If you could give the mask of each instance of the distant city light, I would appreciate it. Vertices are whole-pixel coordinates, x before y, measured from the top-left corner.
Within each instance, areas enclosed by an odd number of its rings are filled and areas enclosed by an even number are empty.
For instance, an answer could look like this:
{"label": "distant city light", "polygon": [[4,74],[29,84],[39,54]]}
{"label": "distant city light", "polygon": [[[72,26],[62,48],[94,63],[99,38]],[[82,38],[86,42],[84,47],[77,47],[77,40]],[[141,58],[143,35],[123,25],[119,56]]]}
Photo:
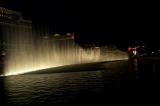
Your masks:
{"label": "distant city light", "polygon": [[67,36],[70,36],[72,34],[70,33],[66,33]]}
{"label": "distant city light", "polygon": [[56,33],[53,35],[56,37],[60,36],[60,34]]}
{"label": "distant city light", "polygon": [[137,51],[135,49],[133,52],[134,55],[137,55]]}
{"label": "distant city light", "polygon": [[97,48],[101,48],[99,47],[94,47]]}

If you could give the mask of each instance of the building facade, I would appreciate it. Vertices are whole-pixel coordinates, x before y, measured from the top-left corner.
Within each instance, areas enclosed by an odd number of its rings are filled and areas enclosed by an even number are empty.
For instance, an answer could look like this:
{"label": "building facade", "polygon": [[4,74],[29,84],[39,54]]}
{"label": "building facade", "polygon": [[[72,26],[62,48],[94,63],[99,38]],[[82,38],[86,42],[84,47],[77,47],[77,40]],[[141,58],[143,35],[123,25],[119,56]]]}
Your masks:
{"label": "building facade", "polygon": [[21,13],[19,12],[18,12],[4,8],[0,7],[0,40],[1,50],[5,48],[5,46],[10,45],[9,43],[12,43],[7,41],[9,41],[9,38],[15,37],[19,37],[17,35],[19,34],[19,36],[21,35],[22,37],[22,34],[25,30],[28,34],[32,32],[32,21],[28,20],[24,20]]}
{"label": "building facade", "polygon": [[[23,41],[22,40],[22,36],[30,36],[31,38],[32,28],[32,21],[28,20],[24,20],[21,13],[19,12],[0,7],[0,74],[3,69],[4,59],[6,57],[7,53],[7,51],[11,51],[11,49],[14,49],[15,45],[18,45],[16,44],[22,42],[26,43],[27,42]],[[21,41],[19,40],[17,39],[21,39],[21,40]]]}

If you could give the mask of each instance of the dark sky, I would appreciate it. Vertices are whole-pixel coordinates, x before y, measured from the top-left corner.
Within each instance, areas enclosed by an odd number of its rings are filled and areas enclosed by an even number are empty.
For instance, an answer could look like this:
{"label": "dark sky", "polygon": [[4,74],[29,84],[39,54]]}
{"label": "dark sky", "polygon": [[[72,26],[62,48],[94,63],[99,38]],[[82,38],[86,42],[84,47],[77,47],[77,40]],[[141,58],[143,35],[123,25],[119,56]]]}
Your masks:
{"label": "dark sky", "polygon": [[159,35],[158,24],[158,6],[154,5],[157,3],[135,1],[125,2],[120,1],[116,2],[117,1],[110,2],[103,0],[72,0],[74,1],[68,0],[0,0],[0,5],[14,10],[21,11],[26,18],[31,19],[35,22],[46,23],[56,26],[56,30],[60,32],[75,32],[79,41],[82,42],[93,42],[99,44],[114,43],[118,45],[127,45],[128,43],[143,42],[151,43],[156,44],[157,40],[157,35]]}

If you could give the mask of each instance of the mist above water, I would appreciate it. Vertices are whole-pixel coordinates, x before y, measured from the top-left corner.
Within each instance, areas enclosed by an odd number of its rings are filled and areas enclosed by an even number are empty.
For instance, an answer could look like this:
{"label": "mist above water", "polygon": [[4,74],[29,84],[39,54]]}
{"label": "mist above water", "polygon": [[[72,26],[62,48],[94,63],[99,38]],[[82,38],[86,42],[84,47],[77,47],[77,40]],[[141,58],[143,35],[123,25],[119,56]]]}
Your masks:
{"label": "mist above water", "polygon": [[6,51],[5,63],[4,72],[5,75],[12,75],[24,73],[32,71],[54,67],[62,66],[66,65],[77,64],[93,62],[110,60],[117,59],[112,56],[113,54],[107,57],[101,56],[101,53],[100,48],[94,47],[86,49],[83,48],[74,42],[74,35],[70,33],[70,35],[61,35],[55,34],[51,36],[48,35],[47,30],[46,32],[42,31],[32,31],[32,27],[30,26],[17,25],[13,26],[11,25],[3,24],[3,35],[5,36],[7,46]]}
{"label": "mist above water", "polygon": [[122,59],[126,59],[127,56],[125,52],[120,51],[116,51],[119,49],[115,49],[110,51],[106,53],[107,52],[104,52],[109,50],[108,48],[103,50],[102,48],[98,47],[94,47],[83,48],[76,43],[75,44],[74,37],[74,33],[68,33],[64,35],[57,34],[52,32],[54,30],[52,29],[49,31],[50,28],[45,26],[41,26],[33,28],[32,26],[32,22],[28,20],[24,20],[20,13],[15,11],[9,10],[4,8],[0,8],[0,23],[1,45],[3,45],[4,53],[5,54],[3,64],[3,71],[4,69],[3,75],[15,75],[25,73],[27,72],[40,70],[48,68],[62,66],[66,65],[77,64],[93,62],[104,61]]}
{"label": "mist above water", "polygon": [[32,31],[32,27],[30,26],[15,25],[15,26],[10,25],[6,24],[3,24],[3,34],[6,38],[6,51],[5,64],[4,69],[5,75],[11,75],[25,73],[31,71],[35,71],[41,69],[66,65],[75,64],[85,63],[90,62],[99,61],[100,55],[100,51],[95,49],[93,50],[85,50],[79,46],[79,45],[74,42],[73,34],[67,35],[55,35],[51,37],[47,37],[49,36],[47,32],[45,32],[45,35],[41,36],[42,34],[38,32],[38,34],[36,31]]}

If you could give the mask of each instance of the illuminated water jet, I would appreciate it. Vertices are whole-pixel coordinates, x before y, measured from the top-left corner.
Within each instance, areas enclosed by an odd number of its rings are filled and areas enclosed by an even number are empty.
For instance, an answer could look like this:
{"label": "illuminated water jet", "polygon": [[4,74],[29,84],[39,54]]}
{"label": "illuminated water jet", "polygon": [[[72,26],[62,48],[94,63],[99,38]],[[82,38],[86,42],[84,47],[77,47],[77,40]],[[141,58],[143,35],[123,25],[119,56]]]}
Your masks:
{"label": "illuminated water jet", "polygon": [[[22,74],[27,72],[34,71],[42,69],[50,68],[51,67],[55,67],[73,64],[90,63],[88,62],[104,61],[108,60],[119,59],[120,58],[115,58],[117,54],[114,55],[114,52],[112,52],[106,57],[103,56],[106,54],[102,54],[103,50],[100,49],[102,48],[96,47],[92,47],[84,49],[74,42],[74,33],[67,33],[66,35],[54,34],[49,32],[47,28],[42,26],[42,27],[36,29],[32,28],[32,22],[28,20],[24,20],[21,15],[21,13],[14,11],[6,9],[0,7],[0,18],[1,40],[2,38],[1,43],[4,47],[2,48],[5,52],[4,69],[4,73],[3,73],[5,76],[12,75]],[[120,51],[118,57],[121,57],[122,60],[128,56],[125,53]]]}

